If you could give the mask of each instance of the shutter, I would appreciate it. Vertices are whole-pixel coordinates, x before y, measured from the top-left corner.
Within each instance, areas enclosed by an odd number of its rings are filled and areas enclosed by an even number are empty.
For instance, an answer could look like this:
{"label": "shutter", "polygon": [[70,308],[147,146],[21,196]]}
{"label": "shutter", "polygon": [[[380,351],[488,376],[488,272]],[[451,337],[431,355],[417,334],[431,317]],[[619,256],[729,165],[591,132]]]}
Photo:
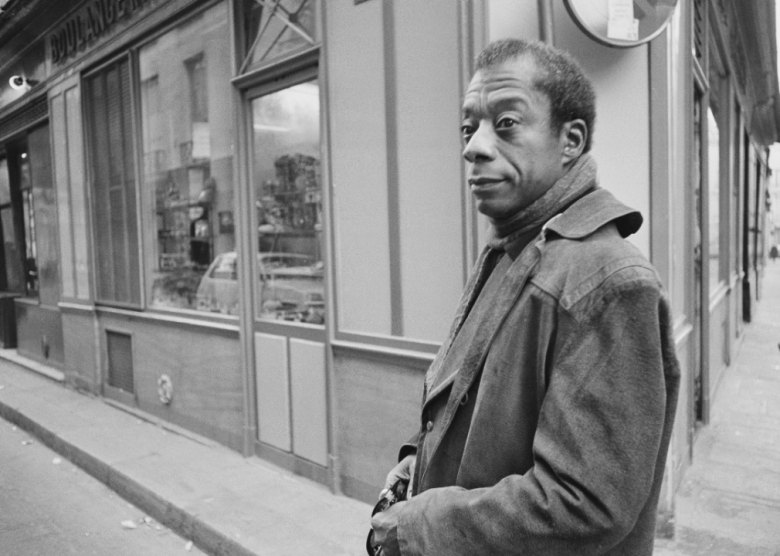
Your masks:
{"label": "shutter", "polygon": [[126,58],[112,64],[98,73],[87,78],[87,104],[89,111],[90,156],[92,168],[93,207],[96,249],[98,301],[139,305],[140,301],[140,268],[139,264],[136,191],[132,126],[131,86],[130,65]]}

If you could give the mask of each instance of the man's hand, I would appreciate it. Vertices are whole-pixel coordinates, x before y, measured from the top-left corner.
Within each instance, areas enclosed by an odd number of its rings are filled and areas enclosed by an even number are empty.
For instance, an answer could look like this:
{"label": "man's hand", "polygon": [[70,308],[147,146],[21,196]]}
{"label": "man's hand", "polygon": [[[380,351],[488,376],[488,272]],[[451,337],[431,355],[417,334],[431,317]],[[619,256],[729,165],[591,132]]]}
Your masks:
{"label": "man's hand", "polygon": [[[400,556],[397,534],[398,520],[400,509],[405,503],[398,502],[384,511],[377,513],[372,517],[371,524],[374,534],[374,542],[382,547],[381,556]],[[416,454],[410,454],[401,460],[388,474],[383,488],[379,496],[380,500],[400,479],[408,483],[407,495],[411,495],[412,481],[416,463]]]}
{"label": "man's hand", "polygon": [[402,459],[388,474],[383,489],[380,493],[379,497],[381,498],[387,490],[388,490],[400,479],[409,482],[407,493],[412,493],[412,483],[416,462],[416,454],[411,454]]}
{"label": "man's hand", "polygon": [[381,556],[400,556],[400,550],[397,532],[399,514],[406,502],[399,502],[384,511],[376,514],[372,517],[371,524],[374,531],[374,542],[382,547]]}

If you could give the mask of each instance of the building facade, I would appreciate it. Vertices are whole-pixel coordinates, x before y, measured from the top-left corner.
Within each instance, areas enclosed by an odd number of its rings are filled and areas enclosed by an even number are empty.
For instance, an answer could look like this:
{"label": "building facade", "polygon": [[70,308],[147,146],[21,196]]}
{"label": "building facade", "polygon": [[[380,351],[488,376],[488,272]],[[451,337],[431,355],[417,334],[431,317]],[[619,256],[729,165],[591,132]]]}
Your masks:
{"label": "building facade", "polygon": [[645,225],[631,240],[653,261],[669,290],[683,384],[660,512],[671,516],[674,492],[691,460],[695,431],[708,420],[724,370],[731,364],[760,293],[766,251],[767,147],[777,138],[780,119],[773,6],[768,2],[725,0],[679,2],[662,34],[633,48],[613,48],[588,38],[561,1],[467,0],[89,0],[5,0],[0,18],[0,215],[2,235],[0,286],[0,339],[21,356],[57,369],[66,383],[209,437],[246,455],[263,458],[357,498],[372,501],[401,444],[417,427],[423,375],[445,335],[467,276],[484,240],[485,221],[476,213],[465,184],[459,135],[461,99],[477,52],[491,40],[508,37],[549,40],[574,54],[594,81],[598,114],[593,151],[604,187],[645,216]]}

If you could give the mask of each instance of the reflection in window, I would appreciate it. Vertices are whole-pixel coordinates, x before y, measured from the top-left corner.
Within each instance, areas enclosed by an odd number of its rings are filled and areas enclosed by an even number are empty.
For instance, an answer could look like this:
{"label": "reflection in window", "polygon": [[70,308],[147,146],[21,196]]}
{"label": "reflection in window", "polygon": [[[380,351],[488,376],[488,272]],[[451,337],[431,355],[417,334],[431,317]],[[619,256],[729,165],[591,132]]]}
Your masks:
{"label": "reflection in window", "polygon": [[38,277],[37,262],[36,233],[32,186],[29,158],[27,153],[23,152],[20,156],[20,185],[22,204],[22,214],[24,233],[25,256],[24,261],[26,292],[28,296],[38,296]]}
{"label": "reflection in window", "polygon": [[260,318],[323,324],[325,313],[322,241],[322,204],[319,121],[319,88],[315,81],[293,86],[253,101],[254,156],[252,174],[257,215],[259,252],[257,262],[258,281],[256,315]]}
{"label": "reflection in window", "polygon": [[145,190],[143,197],[147,221],[152,223],[144,239],[146,256],[145,268],[151,305],[159,308],[195,310],[234,314],[237,306],[237,283],[235,279],[222,286],[226,297],[221,300],[209,294],[209,275],[215,265],[226,264],[220,255],[235,256],[235,240],[233,224],[232,117],[230,98],[230,66],[226,10],[224,5],[217,5],[143,47],[139,53],[143,155]]}
{"label": "reflection in window", "polygon": [[720,281],[720,191],[720,176],[719,172],[720,160],[719,152],[720,146],[720,134],[717,119],[711,107],[708,111],[708,193],[709,225],[709,246],[710,292],[714,291]]}
{"label": "reflection in window", "polygon": [[21,254],[18,247],[17,236],[15,229],[13,207],[11,201],[11,191],[8,167],[8,159],[0,159],[0,224],[2,236],[3,260],[5,268],[4,280],[0,278],[0,283],[4,283],[5,290],[9,291],[20,292],[24,291],[24,279],[21,264]]}

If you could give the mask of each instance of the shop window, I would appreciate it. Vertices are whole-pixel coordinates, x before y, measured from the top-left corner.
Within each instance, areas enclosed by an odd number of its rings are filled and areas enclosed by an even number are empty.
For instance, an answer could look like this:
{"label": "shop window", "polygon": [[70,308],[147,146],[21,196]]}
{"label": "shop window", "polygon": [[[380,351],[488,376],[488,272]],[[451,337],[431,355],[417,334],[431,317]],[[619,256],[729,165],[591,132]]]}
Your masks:
{"label": "shop window", "polygon": [[35,236],[35,220],[32,184],[30,173],[29,155],[25,150],[19,154],[19,186],[21,198],[22,216],[24,240],[24,263],[25,289],[28,296],[37,296],[38,289],[37,254]]}
{"label": "shop window", "polygon": [[252,179],[257,217],[258,237],[256,314],[258,318],[323,324],[325,316],[321,172],[320,157],[320,114],[319,87],[316,80],[295,85],[252,100],[253,145],[254,149]]}
{"label": "shop window", "polygon": [[30,215],[26,227],[26,248],[29,262],[27,269],[28,293],[37,295],[42,305],[55,306],[60,300],[60,284],[57,218],[57,205],[52,179],[51,139],[49,125],[45,124],[30,131],[27,137],[27,146],[29,155],[22,165],[23,173],[28,173],[31,181]]}
{"label": "shop window", "polygon": [[708,142],[708,207],[709,217],[708,221],[709,241],[709,275],[710,293],[714,292],[721,280],[720,263],[720,227],[721,223],[720,212],[720,131],[716,115],[711,106],[707,112]]}
{"label": "shop window", "polygon": [[316,20],[317,16],[317,0],[243,0],[246,43],[246,58],[241,68],[241,72],[252,66],[268,63],[314,46],[319,42]]}
{"label": "shop window", "polygon": [[144,179],[142,198],[145,225],[144,250],[149,305],[155,308],[237,314],[238,292],[236,277],[221,279],[215,288],[211,276],[235,259],[235,235],[233,223],[232,120],[230,74],[228,31],[225,5],[218,5],[200,14],[144,46],[139,51],[142,152]]}
{"label": "shop window", "polygon": [[96,260],[97,300],[108,303],[140,305],[140,287],[139,255],[136,196],[136,184],[132,130],[132,108],[130,66],[128,59],[122,59],[85,79],[88,117],[88,133],[92,171],[94,254]]}
{"label": "shop window", "polygon": [[24,291],[24,277],[21,254],[18,241],[11,194],[11,183],[9,175],[9,166],[7,158],[0,158],[0,231],[2,242],[2,261],[4,268],[4,274],[0,279],[0,289],[20,293]]}

